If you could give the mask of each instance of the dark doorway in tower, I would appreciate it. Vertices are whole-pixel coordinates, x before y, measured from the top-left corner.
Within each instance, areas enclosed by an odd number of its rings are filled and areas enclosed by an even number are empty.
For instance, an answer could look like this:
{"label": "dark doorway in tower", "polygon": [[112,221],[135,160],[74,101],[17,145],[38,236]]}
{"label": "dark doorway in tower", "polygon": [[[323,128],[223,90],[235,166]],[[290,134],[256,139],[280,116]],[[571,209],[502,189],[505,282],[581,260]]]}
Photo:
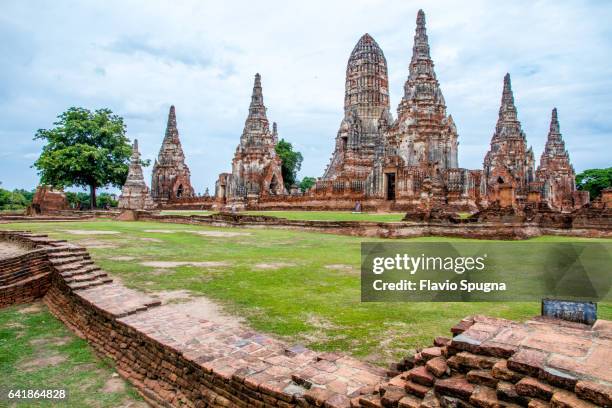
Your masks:
{"label": "dark doorway in tower", "polygon": [[503,178],[502,177],[498,177],[497,182],[499,184],[503,184],[504,182]]}
{"label": "dark doorway in tower", "polygon": [[275,194],[278,183],[276,176],[277,175],[273,175],[272,179],[270,183],[270,192],[271,194]]}
{"label": "dark doorway in tower", "polygon": [[177,195],[177,199],[178,198],[182,197],[184,190],[182,184],[180,184],[177,190],[176,197]]}
{"label": "dark doorway in tower", "polygon": [[386,187],[387,185],[386,198],[388,200],[395,200],[395,173],[386,173]]}
{"label": "dark doorway in tower", "polygon": [[343,151],[346,150],[348,141],[348,137],[344,136],[341,139],[342,145],[342,149]]}

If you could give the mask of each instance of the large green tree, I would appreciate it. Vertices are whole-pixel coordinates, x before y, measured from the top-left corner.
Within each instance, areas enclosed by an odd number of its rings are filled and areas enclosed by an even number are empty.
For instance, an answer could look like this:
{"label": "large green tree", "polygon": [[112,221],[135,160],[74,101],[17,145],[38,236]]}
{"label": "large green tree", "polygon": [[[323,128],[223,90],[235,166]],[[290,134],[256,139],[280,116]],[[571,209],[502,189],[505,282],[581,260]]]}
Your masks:
{"label": "large green tree", "polygon": [[589,169],[579,173],[576,177],[577,189],[585,191],[589,191],[591,200],[592,200],[599,196],[602,190],[612,186],[612,167],[601,169]]}
{"label": "large green tree", "polygon": [[85,108],[73,107],[58,116],[53,129],[39,129],[34,138],[36,140],[44,140],[46,143],[39,158],[34,164],[41,178],[41,183],[59,187],[77,186],[90,188],[90,208],[96,207],[96,189],[110,185],[121,188],[127,176],[131,147],[126,135],[126,128],[122,118],[114,114],[108,109],[100,109],[93,112]]}
{"label": "large green tree", "polygon": [[282,138],[275,147],[276,152],[282,160],[282,173],[284,184],[287,189],[290,189],[292,185],[296,183],[297,178],[297,174],[301,167],[303,157],[301,153],[293,150],[293,145]]}

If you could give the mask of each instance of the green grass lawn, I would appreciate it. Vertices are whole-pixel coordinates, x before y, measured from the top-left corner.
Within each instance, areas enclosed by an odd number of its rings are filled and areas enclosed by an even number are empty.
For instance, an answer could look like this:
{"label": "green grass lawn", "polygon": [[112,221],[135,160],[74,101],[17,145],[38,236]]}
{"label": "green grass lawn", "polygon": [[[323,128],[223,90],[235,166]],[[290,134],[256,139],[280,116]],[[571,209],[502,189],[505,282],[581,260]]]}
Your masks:
{"label": "green grass lawn", "polygon": [[[385,222],[397,222],[401,221],[405,214],[403,213],[355,213],[348,211],[244,211],[239,214],[258,215],[264,215],[284,218],[292,220],[307,220],[330,221],[362,221]],[[211,211],[181,210],[165,210],[161,214],[186,215],[209,215],[215,213]]]}
{"label": "green grass lawn", "polygon": [[0,310],[0,391],[5,392],[10,389],[67,389],[69,399],[62,401],[31,401],[16,403],[0,399],[0,406],[33,407],[45,406],[80,407],[110,407],[129,406],[135,408],[143,408],[147,406],[133,388],[114,373],[111,363],[96,357],[85,341],[76,337],[58,320],[50,314],[42,303],[33,303]]}
{"label": "green grass lawn", "polygon": [[[203,295],[222,304],[228,312],[243,316],[253,328],[293,342],[300,342],[318,350],[342,350],[362,358],[380,363],[391,361],[431,342],[436,335],[448,335],[450,327],[469,314],[482,314],[520,320],[539,314],[540,303],[360,303],[360,243],[364,238],[300,231],[264,229],[215,228],[187,225],[141,222],[96,221],[91,222],[3,224],[0,228],[32,229],[88,246],[95,262],[130,287],[150,292],[187,290],[196,295]],[[600,303],[599,317],[612,318],[612,307]],[[557,237],[540,237],[531,241],[575,241],[581,239]],[[214,262],[205,266],[174,265],[170,262]],[[428,237],[417,241],[458,241],[462,239]],[[103,235],[100,231],[113,231],[118,233]],[[368,237],[366,241],[383,241]]]}

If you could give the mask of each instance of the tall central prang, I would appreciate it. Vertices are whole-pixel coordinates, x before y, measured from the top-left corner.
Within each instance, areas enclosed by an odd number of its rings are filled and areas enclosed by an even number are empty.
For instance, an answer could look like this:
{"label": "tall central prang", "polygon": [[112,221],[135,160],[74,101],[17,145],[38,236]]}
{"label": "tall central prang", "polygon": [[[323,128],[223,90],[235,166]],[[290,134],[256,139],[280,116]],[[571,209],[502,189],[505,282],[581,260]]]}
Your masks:
{"label": "tall central prang", "polygon": [[354,48],[347,63],[346,74],[344,112],[344,116],[337,134],[335,148],[329,165],[324,174],[324,179],[335,179],[341,177],[356,179],[365,179],[371,171],[374,161],[376,148],[382,145],[382,135],[380,127],[380,118],[388,119],[389,113],[389,98],[387,65],[385,57],[380,47],[372,37],[366,33],[360,39]]}

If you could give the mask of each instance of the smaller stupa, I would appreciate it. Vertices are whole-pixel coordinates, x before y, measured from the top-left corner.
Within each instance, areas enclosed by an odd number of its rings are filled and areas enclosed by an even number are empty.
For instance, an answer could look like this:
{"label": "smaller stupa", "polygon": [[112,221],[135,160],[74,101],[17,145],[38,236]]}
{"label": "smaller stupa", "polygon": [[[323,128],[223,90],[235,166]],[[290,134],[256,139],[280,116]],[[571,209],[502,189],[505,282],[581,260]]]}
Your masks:
{"label": "smaller stupa", "polygon": [[136,210],[145,210],[154,209],[156,206],[151,197],[149,189],[144,180],[140,159],[140,154],[138,150],[138,141],[134,140],[133,149],[127,177],[125,184],[123,185],[118,205],[119,209]]}

